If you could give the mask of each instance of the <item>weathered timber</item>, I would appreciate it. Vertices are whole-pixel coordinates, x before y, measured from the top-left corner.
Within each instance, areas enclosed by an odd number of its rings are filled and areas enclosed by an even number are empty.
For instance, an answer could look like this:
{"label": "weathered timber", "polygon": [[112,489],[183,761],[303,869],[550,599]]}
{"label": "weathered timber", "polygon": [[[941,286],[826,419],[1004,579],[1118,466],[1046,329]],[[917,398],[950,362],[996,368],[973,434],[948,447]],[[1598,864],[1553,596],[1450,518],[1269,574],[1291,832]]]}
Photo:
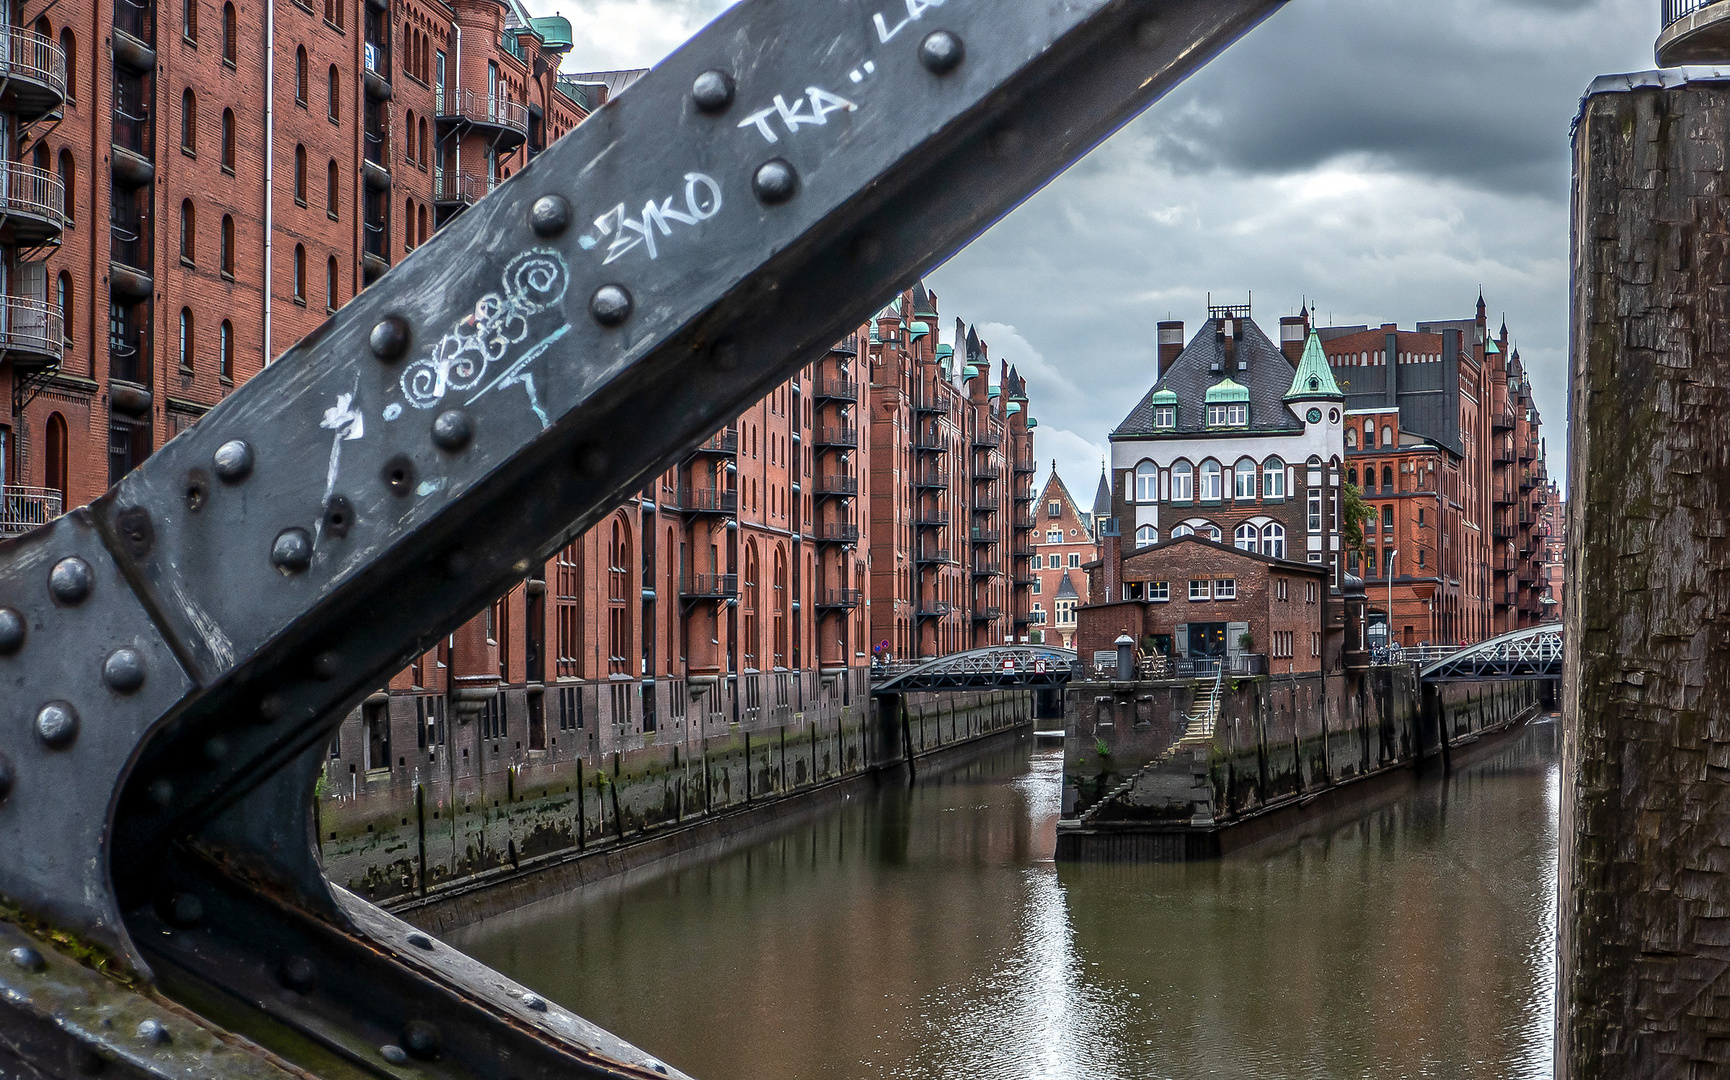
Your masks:
{"label": "weathered timber", "polygon": [[1724,171],[1730,132],[1730,85],[1704,72],[1668,72],[1600,79],[1584,99],[1575,135],[1570,486],[1561,847],[1557,1076],[1563,1080],[1699,1078],[1730,1070],[1730,705],[1730,424],[1730,199]]}

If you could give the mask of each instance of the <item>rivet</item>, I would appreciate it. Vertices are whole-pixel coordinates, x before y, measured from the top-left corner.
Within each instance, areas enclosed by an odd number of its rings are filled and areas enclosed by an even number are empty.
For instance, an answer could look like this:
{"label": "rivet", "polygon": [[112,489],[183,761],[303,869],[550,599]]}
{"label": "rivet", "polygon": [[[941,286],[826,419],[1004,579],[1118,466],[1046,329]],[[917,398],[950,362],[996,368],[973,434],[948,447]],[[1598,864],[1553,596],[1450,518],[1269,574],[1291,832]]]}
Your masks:
{"label": "rivet", "polygon": [[538,199],[532,204],[530,212],[530,225],[536,235],[544,239],[554,238],[562,234],[568,227],[570,216],[570,206],[566,199],[558,195],[546,195]]}
{"label": "rivet", "polygon": [[16,773],[10,757],[0,752],[0,801],[4,801],[10,794],[16,784]]}
{"label": "rivet", "polygon": [[254,453],[249,444],[242,440],[232,440],[222,444],[215,453],[213,459],[213,466],[216,476],[225,483],[238,483],[250,475],[254,466]]}
{"label": "rivet", "polygon": [[431,431],[433,442],[441,449],[452,453],[460,451],[468,445],[473,437],[473,425],[465,411],[458,409],[451,409],[440,413],[434,420]]}
{"label": "rivet", "polygon": [[49,587],[52,597],[63,604],[72,605],[79,604],[87,598],[93,588],[93,575],[89,564],[79,557],[73,556],[62,559],[56,563],[50,572]]}
{"label": "rivet", "polygon": [[139,1024],[136,1029],[136,1034],[139,1038],[156,1045],[166,1045],[172,1041],[172,1036],[166,1026],[156,1019],[147,1019]]}
{"label": "rivet", "polygon": [[321,681],[331,681],[340,671],[340,657],[334,652],[327,651],[319,654],[313,659],[312,668],[314,676]]}
{"label": "rivet", "polygon": [[423,950],[429,951],[433,950],[434,946],[433,940],[424,933],[416,932],[412,932],[407,935],[406,940],[410,945]]}
{"label": "rivet", "polygon": [[151,552],[154,542],[154,529],[148,510],[142,507],[131,507],[120,512],[116,517],[115,522],[120,539],[129,554],[138,559],[146,558]]}
{"label": "rivet", "polygon": [[73,707],[64,701],[51,701],[41,707],[35,719],[35,726],[38,737],[50,749],[61,750],[70,746],[77,738],[79,727],[79,718]]}
{"label": "rivet", "polygon": [[600,325],[611,328],[621,326],[630,318],[634,304],[632,297],[623,287],[616,285],[604,285],[593,294],[590,304],[591,315]]}
{"label": "rivet", "polygon": [[753,177],[753,190],[760,201],[767,205],[779,205],[792,199],[798,190],[799,178],[793,166],[784,159],[777,158],[760,165]]}
{"label": "rivet", "polygon": [[229,744],[223,736],[213,736],[204,743],[203,752],[206,759],[214,763],[222,761],[229,753]]}
{"label": "rivet", "polygon": [[16,654],[22,647],[25,641],[27,628],[23,616],[15,609],[8,607],[0,607],[0,657]]}
{"label": "rivet", "polygon": [[387,1062],[396,1065],[402,1065],[407,1063],[409,1057],[402,1047],[392,1044],[386,1044],[380,1047],[380,1054]]}
{"label": "rivet", "polygon": [[122,694],[130,694],[139,689],[145,682],[144,658],[135,648],[123,647],[112,652],[106,659],[103,669],[104,680],[111,689]]}
{"label": "rivet", "polygon": [[546,1001],[533,993],[523,995],[521,1000],[524,1007],[532,1011],[543,1012],[547,1011],[548,1007]]}
{"label": "rivet", "polygon": [[275,540],[271,553],[272,564],[286,574],[296,573],[306,570],[312,561],[313,547],[309,533],[304,528],[292,527],[282,531]]}
{"label": "rivet", "polygon": [[300,994],[307,994],[316,988],[318,982],[316,969],[309,959],[302,956],[291,956],[283,962],[279,975],[279,980],[284,987]]}
{"label": "rivet", "polygon": [[187,929],[197,926],[203,921],[205,913],[203,902],[198,896],[188,893],[175,893],[162,904],[161,912],[166,920],[176,928]]}
{"label": "rivet", "polygon": [[932,73],[941,76],[951,73],[961,65],[965,57],[965,48],[960,38],[950,31],[938,30],[928,35],[921,43],[919,50],[920,61]]}
{"label": "rivet", "polygon": [[732,104],[735,96],[735,83],[731,76],[719,70],[710,70],[700,75],[693,84],[692,97],[694,103],[703,113],[714,114],[722,112]]}
{"label": "rivet", "polygon": [[173,805],[175,793],[172,782],[164,778],[158,778],[149,784],[146,790],[147,796],[152,803],[160,809],[167,810]]}
{"label": "rivet", "polygon": [[402,1046],[410,1055],[423,1060],[433,1060],[439,1055],[442,1040],[438,1029],[429,1022],[417,1020],[406,1024],[402,1034]]}
{"label": "rivet", "polygon": [[19,946],[9,950],[8,957],[14,965],[28,972],[39,973],[45,970],[47,966],[45,959],[39,951],[29,946]]}
{"label": "rivet", "polygon": [[416,474],[412,460],[405,455],[397,455],[385,464],[382,473],[383,479],[393,494],[400,497],[407,496],[413,491]]}
{"label": "rivet", "polygon": [[392,316],[384,319],[375,325],[369,337],[369,344],[375,356],[384,361],[394,361],[404,355],[408,349],[410,338],[410,331],[407,322],[400,317]]}

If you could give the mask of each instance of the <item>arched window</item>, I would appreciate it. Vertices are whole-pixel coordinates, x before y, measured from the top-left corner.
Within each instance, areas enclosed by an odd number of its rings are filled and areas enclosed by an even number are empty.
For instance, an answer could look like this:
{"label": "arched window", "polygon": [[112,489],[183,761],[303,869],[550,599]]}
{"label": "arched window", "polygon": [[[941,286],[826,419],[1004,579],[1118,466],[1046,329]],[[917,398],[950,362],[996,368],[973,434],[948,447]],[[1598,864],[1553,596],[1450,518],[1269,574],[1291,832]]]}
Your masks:
{"label": "arched window", "polygon": [[198,36],[197,21],[197,0],[182,0],[182,28],[183,36],[186,40],[195,44]]}
{"label": "arched window", "polygon": [[189,308],[182,308],[179,318],[179,332],[178,353],[179,367],[182,373],[191,374],[194,369],[193,359],[194,355],[194,327],[193,316]]}
{"label": "arched window", "polygon": [[237,33],[236,10],[232,2],[224,3],[223,16],[223,35],[222,54],[224,62],[231,66],[236,65],[237,55]]}
{"label": "arched window", "polygon": [[1285,542],[1286,536],[1284,527],[1277,523],[1270,523],[1263,528],[1261,534],[1261,551],[1263,555],[1273,558],[1280,559],[1285,559]]}
{"label": "arched window", "polygon": [[1199,532],[1212,541],[1216,543],[1223,543],[1223,535],[1221,530],[1217,525],[1209,524],[1205,524],[1199,527]]}
{"label": "arched window", "polygon": [[759,653],[761,645],[761,632],[759,618],[761,607],[760,584],[760,568],[755,540],[747,542],[745,561],[745,571],[741,600],[743,611],[744,633],[743,638],[744,666],[748,671],[760,668]]}
{"label": "arched window", "polygon": [[1268,500],[1285,498],[1285,464],[1279,457],[1271,457],[1263,465],[1263,498]]}
{"label": "arched window", "polygon": [[411,164],[415,161],[417,146],[415,134],[416,130],[416,122],[413,110],[407,110],[406,115],[407,122],[405,128],[408,134],[405,159]]}
{"label": "arched window", "polygon": [[293,196],[296,203],[305,206],[307,199],[307,153],[304,145],[297,144],[294,155],[294,179]]}
{"label": "arched window", "polygon": [[308,56],[304,46],[297,47],[295,65],[295,100],[298,105],[306,106],[309,98],[309,67]]}
{"label": "arched window", "polygon": [[788,664],[789,646],[787,621],[788,587],[788,570],[784,554],[778,545],[775,553],[774,576],[772,581],[773,593],[773,665],[777,668],[786,668]]}
{"label": "arched window", "polygon": [[225,381],[232,382],[234,377],[234,367],[233,363],[234,353],[233,329],[231,321],[225,320],[220,324],[219,333],[219,375]]}
{"label": "arched window", "polygon": [[1358,486],[1358,472],[1356,468],[1352,466],[1347,473],[1347,482],[1355,487]]}
{"label": "arched window", "polygon": [[236,126],[235,115],[232,109],[224,109],[222,116],[221,168],[231,174],[235,172],[236,152]]}
{"label": "arched window", "polygon": [[50,415],[46,427],[45,486],[61,494],[63,507],[67,499],[69,448],[68,425],[61,413],[55,412]]}
{"label": "arched window", "polygon": [[330,120],[334,122],[340,122],[340,108],[339,104],[340,86],[340,77],[337,66],[333,64],[329,67],[328,76],[328,115]]}
{"label": "arched window", "polygon": [[1373,422],[1369,422],[1364,425],[1364,436],[1363,449],[1370,450],[1376,449],[1375,426]]}
{"label": "arched window", "polygon": [[1391,425],[1382,425],[1382,435],[1381,433],[1382,445],[1386,448],[1391,448],[1395,446],[1395,441]]}
{"label": "arched window", "polygon": [[235,270],[235,227],[233,218],[229,215],[224,215],[221,224],[221,256],[220,261],[221,271],[225,276],[233,277]]}
{"label": "arched window", "polygon": [[68,100],[75,100],[77,96],[77,51],[75,38],[70,26],[62,29],[59,38],[64,57],[66,84],[66,92]]}
{"label": "arched window", "polygon": [[33,167],[46,173],[50,163],[50,150],[46,141],[38,139],[33,150],[31,163]]}
{"label": "arched window", "polygon": [[57,165],[58,177],[63,193],[64,216],[69,221],[73,220],[73,212],[76,199],[76,170],[74,158],[70,150],[63,148],[59,151]]}
{"label": "arched window", "polygon": [[1258,549],[1260,530],[1253,524],[1246,523],[1238,526],[1234,532],[1234,547],[1239,550],[1255,553]]}
{"label": "arched window", "polygon": [[1171,538],[1174,540],[1183,537],[1194,536],[1195,530],[1187,524],[1181,524],[1171,529]]}
{"label": "arched window", "polygon": [[1234,499],[1241,501],[1253,501],[1256,497],[1258,465],[1251,459],[1246,457],[1239,460],[1234,469]]}
{"label": "arched window", "polygon": [[181,145],[183,152],[195,155],[197,147],[196,130],[196,100],[192,88],[186,88],[183,92],[181,106]]}
{"label": "arched window", "polygon": [[1390,466],[1383,466],[1382,471],[1382,489],[1384,494],[1392,494],[1395,489],[1394,485],[1393,472]]}
{"label": "arched window", "polygon": [[293,297],[296,303],[304,305],[306,301],[306,255],[304,245],[296,244],[293,254]]}
{"label": "arched window", "polygon": [[69,273],[63,271],[58,275],[56,287],[56,303],[62,325],[61,330],[63,341],[69,345],[72,340],[72,331],[74,323],[74,305],[73,282]]}
{"label": "arched window", "polygon": [[415,225],[414,202],[412,198],[406,198],[404,208],[404,218],[405,226],[403,231],[404,239],[404,253],[411,252],[415,245]]}
{"label": "arched window", "polygon": [[1205,501],[1219,501],[1222,497],[1222,468],[1218,461],[1209,459],[1202,464],[1200,472],[1200,500]]}
{"label": "arched window", "polygon": [[326,272],[326,287],[325,291],[327,311],[334,312],[338,306],[338,285],[337,281],[338,271],[336,256],[330,256],[327,261]]}
{"label": "arched window", "polygon": [[1348,427],[1345,431],[1345,445],[1347,450],[1353,450],[1357,449],[1358,443],[1358,435],[1355,427]]}
{"label": "arched window", "polygon": [[329,161],[327,169],[327,214],[333,219],[338,218],[339,184],[339,172],[337,163],[334,158]]}
{"label": "arched window", "polygon": [[418,135],[419,147],[418,156],[421,167],[424,171],[428,163],[429,148],[428,137],[428,128],[426,119],[424,117],[418,121]]}
{"label": "arched window", "polygon": [[196,213],[194,205],[189,198],[182,202],[180,211],[179,258],[189,265],[195,264],[196,224]]}
{"label": "arched window", "polygon": [[1145,504],[1158,503],[1158,468],[1152,461],[1143,461],[1136,467],[1135,480],[1135,502]]}
{"label": "arched window", "polygon": [[1135,537],[1136,544],[1138,548],[1153,546],[1158,543],[1158,532],[1156,528],[1150,525],[1142,525],[1136,530]]}
{"label": "arched window", "polygon": [[427,241],[429,233],[428,228],[429,219],[427,209],[424,204],[417,209],[418,221],[418,242],[423,244]]}
{"label": "arched window", "polygon": [[1179,460],[1171,467],[1171,501],[1175,503],[1187,503],[1194,500],[1194,482],[1193,467],[1186,461]]}

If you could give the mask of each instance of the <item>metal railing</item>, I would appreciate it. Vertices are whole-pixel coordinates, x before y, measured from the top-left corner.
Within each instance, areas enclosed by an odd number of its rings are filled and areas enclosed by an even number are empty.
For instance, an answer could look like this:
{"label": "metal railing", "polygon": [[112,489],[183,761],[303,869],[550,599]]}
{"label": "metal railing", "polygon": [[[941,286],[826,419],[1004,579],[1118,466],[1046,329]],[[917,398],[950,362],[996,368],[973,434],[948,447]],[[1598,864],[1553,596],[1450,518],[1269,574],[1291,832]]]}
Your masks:
{"label": "metal railing", "polygon": [[1667,28],[1671,25],[1708,6],[1716,0],[1662,0],[1662,27]]}
{"label": "metal railing", "polygon": [[814,486],[815,493],[821,496],[857,496],[859,489],[859,481],[857,477],[840,475],[818,476]]}
{"label": "metal railing", "polygon": [[0,488],[0,536],[9,537],[22,534],[56,519],[63,513],[63,496],[58,490],[8,485]]}
{"label": "metal railing", "polygon": [[702,574],[685,577],[681,583],[681,595],[688,598],[732,598],[739,594],[738,574]]}
{"label": "metal railing", "polygon": [[948,488],[950,481],[949,475],[946,470],[936,469],[927,469],[915,473],[913,483],[914,487],[929,488]]}
{"label": "metal railing", "polygon": [[825,522],[815,526],[813,534],[818,541],[836,543],[856,543],[859,539],[859,529],[857,524]]}
{"label": "metal railing", "polygon": [[678,508],[684,512],[734,514],[738,509],[738,494],[736,490],[726,490],[715,488],[682,488],[676,495]]}
{"label": "metal railing", "polygon": [[64,188],[58,176],[47,170],[16,162],[0,162],[4,177],[3,188],[4,208],[7,213],[19,213],[41,218],[60,228],[66,224],[64,212]]}
{"label": "metal railing", "polygon": [[67,88],[65,55],[60,46],[50,38],[30,30],[16,27],[7,31],[7,48],[4,60],[4,74],[6,78],[25,79],[48,86],[64,100]]}
{"label": "metal railing", "polygon": [[947,563],[951,561],[951,551],[946,548],[922,547],[917,550],[915,557],[915,562],[926,563]]}
{"label": "metal railing", "polygon": [[862,600],[861,591],[856,589],[829,589],[820,595],[818,602],[818,607],[852,609],[857,608]]}
{"label": "metal railing", "polygon": [[59,358],[64,354],[64,331],[62,313],[57,307],[40,301],[19,297],[0,297],[0,343],[8,350],[16,349]]}
{"label": "metal railing", "polygon": [[730,455],[738,453],[739,435],[737,428],[728,428],[719,432],[697,447],[697,452]]}
{"label": "metal railing", "polygon": [[858,430],[850,426],[824,426],[817,428],[813,442],[818,447],[833,447],[854,448],[858,447]]}
{"label": "metal railing", "polygon": [[813,394],[814,398],[852,402],[858,402],[858,383],[852,379],[829,378],[819,378],[814,381]]}
{"label": "metal railing", "polygon": [[453,203],[472,204],[485,194],[484,184],[481,178],[472,173],[435,169],[433,188],[433,200],[438,203]]}
{"label": "metal railing", "polygon": [[446,88],[439,98],[437,116],[439,120],[460,120],[470,123],[507,128],[526,135],[528,126],[528,112],[526,106],[501,95],[481,93],[467,89]]}

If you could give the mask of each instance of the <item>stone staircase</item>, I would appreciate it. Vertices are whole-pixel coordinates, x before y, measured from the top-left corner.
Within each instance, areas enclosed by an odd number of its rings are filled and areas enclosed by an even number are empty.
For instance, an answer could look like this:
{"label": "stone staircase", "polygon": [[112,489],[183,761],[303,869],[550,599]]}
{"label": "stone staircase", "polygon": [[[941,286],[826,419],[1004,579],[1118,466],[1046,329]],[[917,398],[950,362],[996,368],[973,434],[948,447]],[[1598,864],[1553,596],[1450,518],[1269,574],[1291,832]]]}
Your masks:
{"label": "stone staircase", "polygon": [[1185,732],[1169,749],[1133,773],[1080,815],[1079,824],[1089,823],[1106,807],[1127,795],[1146,774],[1171,760],[1177,754],[1187,749],[1201,748],[1211,745],[1216,724],[1222,690],[1223,664],[1205,696],[1198,694],[1197,702],[1201,707],[1196,714],[1186,716]]}

